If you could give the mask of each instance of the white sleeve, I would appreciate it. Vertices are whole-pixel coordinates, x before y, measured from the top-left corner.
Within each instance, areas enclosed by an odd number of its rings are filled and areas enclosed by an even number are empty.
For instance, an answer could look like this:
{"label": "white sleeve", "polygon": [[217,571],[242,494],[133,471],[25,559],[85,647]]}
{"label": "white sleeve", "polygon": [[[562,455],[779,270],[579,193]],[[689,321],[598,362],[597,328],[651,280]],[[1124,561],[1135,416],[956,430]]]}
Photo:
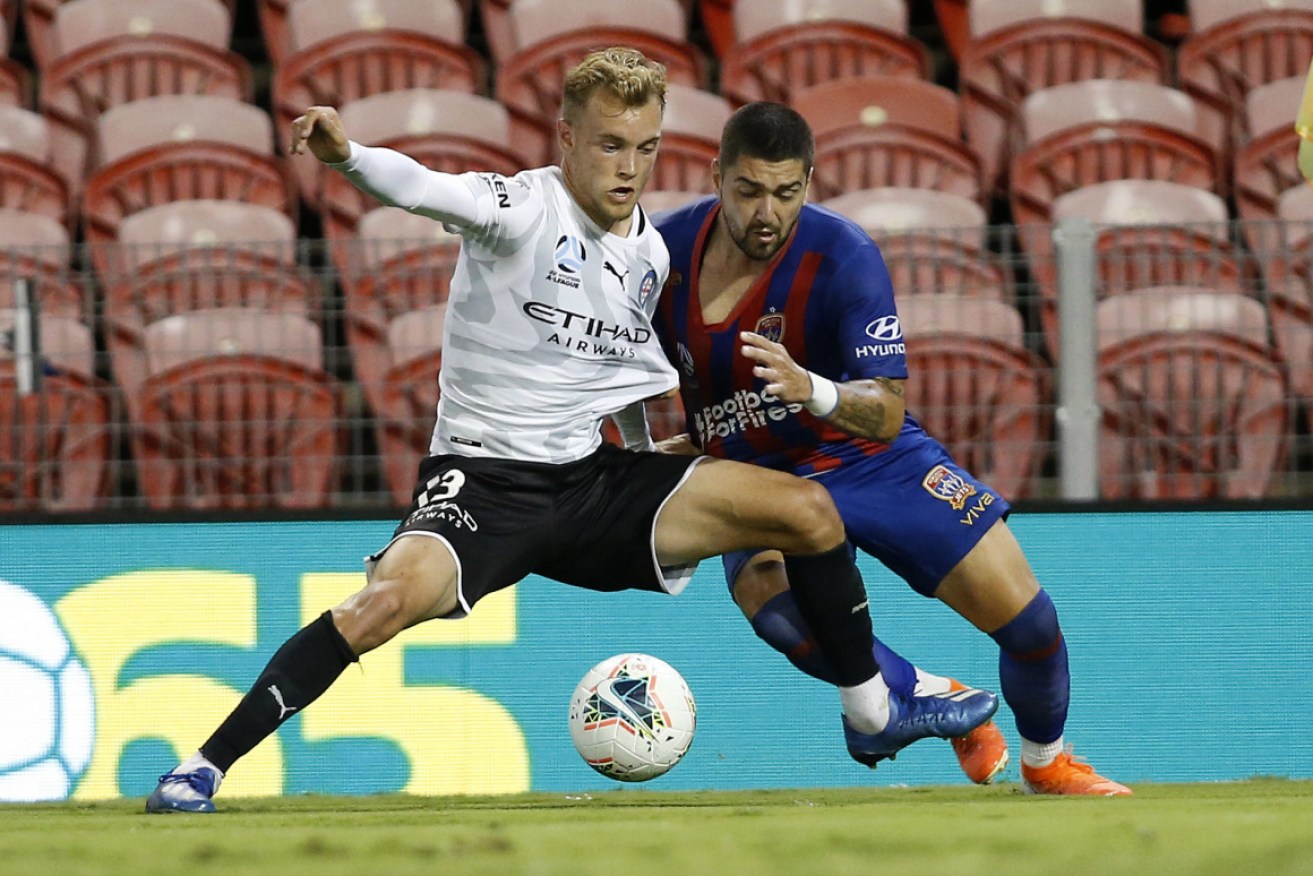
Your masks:
{"label": "white sleeve", "polygon": [[497,252],[500,241],[516,241],[543,219],[540,195],[517,177],[511,178],[489,173],[450,174],[429,169],[408,156],[386,147],[368,147],[349,140],[351,154],[347,161],[328,165],[343,174],[358,188],[384,203],[442,222],[447,228]]}
{"label": "white sleeve", "polygon": [[479,218],[479,203],[473,191],[460,176],[431,170],[404,154],[384,147],[367,147],[349,140],[351,155],[345,162],[327,165],[339,171],[358,188],[385,204],[430,217],[449,225],[463,228],[472,224]]}
{"label": "white sleeve", "polygon": [[631,404],[612,415],[613,420],[619,429],[624,446],[628,449],[650,451],[654,450],[655,446],[651,438],[646,415],[645,402],[639,401]]}

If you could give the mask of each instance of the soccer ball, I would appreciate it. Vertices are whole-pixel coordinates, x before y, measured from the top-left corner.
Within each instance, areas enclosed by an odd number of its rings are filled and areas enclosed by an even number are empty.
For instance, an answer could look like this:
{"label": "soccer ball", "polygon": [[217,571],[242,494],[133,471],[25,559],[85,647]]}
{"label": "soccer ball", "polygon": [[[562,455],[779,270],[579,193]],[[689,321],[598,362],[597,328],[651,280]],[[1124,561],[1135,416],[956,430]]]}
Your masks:
{"label": "soccer ball", "polygon": [[0,691],[4,692],[4,718],[0,722],[0,801],[58,800],[66,798],[91,759],[94,734],[94,699],[89,672],[75,654],[55,615],[40,598],[23,588],[0,579]]}
{"label": "soccer ball", "polygon": [[570,704],[569,723],[573,744],[583,759],[597,771],[613,779],[626,782],[644,782],[668,772],[688,751],[695,731],[697,706],[683,677],[667,663],[650,655],[629,653],[610,657],[589,670],[576,688]]}

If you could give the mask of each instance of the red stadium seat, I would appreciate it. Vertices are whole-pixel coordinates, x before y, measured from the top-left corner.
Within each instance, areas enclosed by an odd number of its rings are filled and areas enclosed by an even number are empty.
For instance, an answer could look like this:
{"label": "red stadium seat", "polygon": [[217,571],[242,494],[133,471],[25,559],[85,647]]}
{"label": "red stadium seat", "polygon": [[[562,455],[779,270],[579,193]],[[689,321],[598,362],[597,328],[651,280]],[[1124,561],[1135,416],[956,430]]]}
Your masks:
{"label": "red stadium seat", "polygon": [[75,188],[92,165],[96,119],[108,109],[140,98],[173,94],[211,94],[246,100],[251,98],[251,72],[246,60],[226,49],[232,24],[224,6],[216,0],[81,0],[58,7],[55,19],[55,43],[61,52],[44,70],[40,84],[41,109],[54,125],[54,161]]}
{"label": "red stadium seat", "polygon": [[[494,100],[465,92],[429,89],[407,89],[371,95],[339,107],[345,128],[358,143],[394,148],[432,169],[452,173],[475,171],[512,175],[527,167],[530,159],[516,147],[515,128],[507,110]],[[362,214],[378,206],[378,201],[360,191],[339,173],[323,169],[320,200],[325,223],[325,235],[335,242],[352,236]],[[295,163],[318,169],[319,163],[302,156]],[[341,254],[335,251],[337,264],[344,265]]]}
{"label": "red stadium seat", "polygon": [[224,97],[181,95],[150,98],[126,103],[102,115],[97,124],[103,164],[88,180],[82,203],[86,234],[98,272],[114,273],[113,251],[100,245],[115,241],[121,221],[134,213],[150,207],[185,200],[230,200],[276,209],[295,219],[298,201],[285,163],[274,156],[270,118],[260,108]]}
{"label": "red stadium seat", "polygon": [[1000,260],[988,251],[986,213],[977,202],[960,196],[931,190],[896,187],[853,191],[825,201],[820,205],[853,219],[867,231],[880,247],[897,295],[944,294],[989,297],[1010,302],[1014,297],[1008,272]]}
{"label": "red stadium seat", "polygon": [[1293,127],[1294,115],[1300,104],[1307,77],[1300,75],[1254,87],[1245,95],[1244,132],[1236,150],[1233,169],[1234,189],[1238,215],[1243,220],[1270,220],[1276,217],[1277,203],[1282,192],[1305,185],[1297,166],[1299,138]]}
{"label": "red stadium seat", "polygon": [[1021,315],[1012,306],[993,299],[944,294],[906,297],[898,305],[906,339],[909,376],[906,386],[908,411],[945,444],[956,460],[1009,499],[1030,494],[1047,450],[1048,426],[1046,414],[1047,386],[1046,368],[1024,345]]}
{"label": "red stadium seat", "polygon": [[396,503],[402,506],[409,503],[419,460],[428,454],[439,395],[438,374],[441,366],[443,329],[446,307],[445,302],[403,313],[388,325],[387,342],[392,363],[383,378],[376,421],[380,453],[384,462],[385,478]]}
{"label": "red stadium seat", "polygon": [[648,185],[656,189],[711,192],[711,162],[718,156],[721,131],[733,110],[728,101],[718,95],[677,83],[671,83],[668,87],[666,107],[662,123],[662,136],[655,167]]}
{"label": "red stadium seat", "polygon": [[1198,136],[1190,97],[1165,87],[1139,82],[1092,80],[1035,91],[1024,100],[1020,112],[1025,138],[1015,151],[1010,174],[1013,220],[1020,226],[1048,223],[1054,198],[1080,187],[1117,179],[1165,180],[1208,189],[1217,188],[1216,152]]}
{"label": "red stadium seat", "polygon": [[20,105],[27,106],[30,99],[30,82],[26,69],[7,57],[9,52],[9,38],[13,28],[4,19],[0,17],[0,104]]}
{"label": "red stadium seat", "polygon": [[67,187],[64,178],[57,173],[51,162],[50,131],[45,119],[40,115],[15,106],[0,105],[0,208],[48,216],[67,226],[72,224]]}
{"label": "red stadium seat", "polygon": [[141,414],[134,441],[140,487],[148,506],[154,509],[183,508],[320,508],[331,503],[336,471],[340,410],[337,385],[322,367],[322,342],[318,327],[299,315],[246,309],[215,309],[172,316],[147,326],[145,337],[149,374],[141,390]]}
{"label": "red stadium seat", "polygon": [[[11,349],[0,355],[0,511],[83,511],[98,507],[106,493],[111,445],[111,412],[107,387],[94,376],[94,344],[90,328],[79,321],[46,314],[40,320],[39,342],[43,372],[38,386],[29,386]],[[19,324],[16,311],[0,308],[0,336],[11,337]]]}
{"label": "red stadium seat", "polygon": [[1166,81],[1167,57],[1164,48],[1142,35],[1143,15],[1140,0],[973,0],[970,7],[972,38],[962,56],[959,78],[968,140],[981,155],[986,189],[997,187],[1010,162],[1016,115],[1025,96],[1043,88],[1090,79],[1124,79],[1160,83]]}
{"label": "red stadium seat", "polygon": [[15,284],[21,280],[28,282],[42,316],[87,321],[91,311],[79,284],[74,281],[70,263],[70,239],[65,226],[50,217],[0,207],[0,241],[4,242],[0,252],[0,309],[15,308]]}
{"label": "red stadium seat", "polygon": [[733,9],[736,42],[724,55],[721,77],[722,93],[737,104],[763,99],[795,104],[794,91],[833,79],[875,76],[930,77],[929,56],[924,46],[907,34],[907,10],[903,0],[807,0],[782,4],[771,0],[737,0]]}
{"label": "red stadium seat", "polygon": [[[289,7],[300,0],[259,0],[258,10],[261,30],[268,56],[275,67],[283,65],[292,52],[288,21]],[[463,32],[467,30],[472,11],[473,0],[459,0],[464,19]]]}
{"label": "red stadium seat", "polygon": [[827,199],[847,191],[895,186],[933,189],[975,199],[981,198],[979,157],[961,140],[955,94],[929,82],[899,77],[874,77],[867,79],[836,79],[797,91],[793,103],[813,127],[816,139],[815,169],[812,184],[817,199]]}
{"label": "red stadium seat", "polygon": [[150,324],[172,315],[224,307],[238,307],[315,317],[318,312],[314,282],[297,266],[296,229],[284,214],[271,208],[237,202],[198,200],[163,204],[136,212],[123,221],[113,271],[104,275],[106,339],[116,380],[124,390],[130,412],[136,414],[140,390],[148,372],[145,333]]}
{"label": "red stadium seat", "polygon": [[384,206],[367,213],[360,221],[359,238],[351,248],[350,269],[344,277],[346,336],[357,380],[372,409],[380,410],[386,373],[394,365],[388,335],[390,323],[409,312],[437,306],[445,302],[459,251],[460,238],[431,219]]}
{"label": "red stadium seat", "polygon": [[[284,139],[292,121],[311,105],[341,106],[368,96],[396,90],[421,88],[481,92],[486,88],[486,70],[482,59],[465,44],[465,17],[457,0],[432,0],[423,4],[405,0],[374,0],[366,5],[348,0],[298,0],[289,8],[288,37],[291,53],[275,71],[272,86],[275,117]],[[296,162],[297,173],[306,194],[313,196],[319,168],[315,162]]]}
{"label": "red stadium seat", "polygon": [[[43,69],[51,64],[62,51],[55,33],[55,19],[59,8],[74,0],[23,0],[24,24],[30,49],[38,67]],[[236,0],[220,0],[231,18],[235,10]]]}
{"label": "red stadium seat", "polygon": [[[1313,48],[1313,3],[1308,0],[1283,0],[1280,5],[1264,0],[1192,0],[1189,4],[1194,33],[1181,45],[1177,57],[1177,73],[1182,88],[1199,100],[1207,125],[1229,144],[1225,156],[1229,159],[1232,149],[1245,142],[1245,104],[1247,95],[1255,87],[1281,79],[1306,75]],[[1292,114],[1299,105],[1291,105]]]}
{"label": "red stadium seat", "polygon": [[1266,495],[1285,458],[1288,402],[1284,377],[1268,346],[1268,325],[1262,304],[1246,296],[1194,287],[1155,287],[1109,298],[1098,304],[1099,394],[1102,422],[1099,450],[1100,493],[1104,498],[1168,499],[1257,498]]}
{"label": "red stadium seat", "polygon": [[510,24],[518,50],[502,62],[496,84],[496,97],[510,109],[512,116],[539,127],[543,151],[535,163],[548,163],[555,158],[555,126],[562,100],[561,89],[565,74],[591,50],[614,45],[630,46],[665,65],[669,81],[701,89],[706,83],[706,59],[687,39],[686,17],[678,0],[609,0],[605,4],[561,3],[550,0],[517,0],[509,10]]}
{"label": "red stadium seat", "polygon": [[[1054,222],[1070,217],[1084,217],[1095,227],[1096,293],[1103,298],[1155,286],[1196,286],[1244,294],[1249,284],[1245,259],[1230,240],[1227,205],[1218,195],[1192,186],[1162,181],[1116,180],[1079,188],[1057,198],[1053,206]],[[1050,352],[1058,354],[1058,281],[1051,240],[1047,233],[1037,233],[1026,240],[1031,254],[1031,275],[1040,291],[1040,317]]]}
{"label": "red stadium seat", "polygon": [[1266,283],[1266,301],[1276,347],[1285,362],[1294,394],[1302,400],[1313,427],[1313,189],[1302,184],[1282,194],[1278,201],[1277,218],[1283,221],[1273,229],[1279,233],[1262,236],[1264,241],[1278,240],[1272,248],[1255,249],[1255,260],[1262,266]]}

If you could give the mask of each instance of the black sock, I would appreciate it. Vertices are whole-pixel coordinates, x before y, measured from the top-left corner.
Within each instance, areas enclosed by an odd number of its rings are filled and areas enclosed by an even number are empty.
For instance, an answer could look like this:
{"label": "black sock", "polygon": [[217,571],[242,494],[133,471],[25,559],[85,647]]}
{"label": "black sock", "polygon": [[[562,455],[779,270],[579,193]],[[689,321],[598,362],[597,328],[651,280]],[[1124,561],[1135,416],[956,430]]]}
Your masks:
{"label": "black sock", "polygon": [[255,683],[239,704],[201,748],[201,754],[226,774],[233,764],[278,728],[284,720],[307,706],[325,692],[349,664],[357,660],[349,645],[335,626],[330,612],[326,612],[288,639],[273,656]]}
{"label": "black sock", "polygon": [[838,684],[848,688],[871,679],[879,669],[873,651],[872,623],[863,582],[846,543],[817,555],[785,555],[785,566],[798,608],[832,667]]}

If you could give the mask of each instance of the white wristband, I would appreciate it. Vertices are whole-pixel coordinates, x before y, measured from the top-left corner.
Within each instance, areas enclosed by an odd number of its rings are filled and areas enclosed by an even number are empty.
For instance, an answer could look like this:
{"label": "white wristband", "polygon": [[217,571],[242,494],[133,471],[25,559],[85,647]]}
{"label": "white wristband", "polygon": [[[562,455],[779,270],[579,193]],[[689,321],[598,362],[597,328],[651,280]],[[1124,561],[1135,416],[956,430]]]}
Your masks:
{"label": "white wristband", "polygon": [[837,409],[839,402],[839,393],[837,385],[832,381],[814,373],[808,372],[812,388],[811,397],[803,403],[806,410],[819,417],[828,417]]}

